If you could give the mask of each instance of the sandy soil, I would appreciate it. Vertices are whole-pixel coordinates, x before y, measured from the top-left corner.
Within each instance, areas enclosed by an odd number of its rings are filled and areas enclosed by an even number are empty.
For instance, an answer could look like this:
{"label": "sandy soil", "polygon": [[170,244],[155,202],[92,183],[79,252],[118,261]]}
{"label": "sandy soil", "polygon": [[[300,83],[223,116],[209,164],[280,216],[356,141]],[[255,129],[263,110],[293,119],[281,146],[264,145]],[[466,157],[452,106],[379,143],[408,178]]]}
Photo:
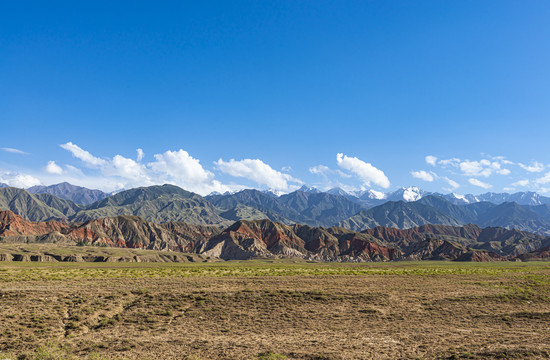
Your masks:
{"label": "sandy soil", "polygon": [[[550,358],[550,264],[546,263],[531,269],[496,271],[489,274],[456,274],[443,272],[439,275],[392,274],[311,276],[174,276],[141,278],[128,275],[110,276],[108,264],[96,268],[101,276],[94,278],[63,278],[63,269],[49,279],[27,280],[26,273],[34,271],[33,265],[0,264],[0,320],[0,358],[41,359],[87,358],[162,359],[399,359]],[[80,269],[75,264],[71,271]]]}

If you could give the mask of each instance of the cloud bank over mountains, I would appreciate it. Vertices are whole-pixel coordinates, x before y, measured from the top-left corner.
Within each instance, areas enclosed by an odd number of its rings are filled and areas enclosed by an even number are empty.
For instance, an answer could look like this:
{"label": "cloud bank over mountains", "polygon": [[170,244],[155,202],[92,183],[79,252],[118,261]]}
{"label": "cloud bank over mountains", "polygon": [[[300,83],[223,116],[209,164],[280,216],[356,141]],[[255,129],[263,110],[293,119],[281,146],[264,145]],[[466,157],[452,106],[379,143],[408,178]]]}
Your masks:
{"label": "cloud bank over mountains", "polygon": [[[288,165],[278,170],[259,158],[227,159],[220,158],[212,163],[204,163],[183,149],[165,151],[161,153],[146,155],[143,149],[137,148],[133,159],[119,154],[110,157],[99,157],[71,141],[60,145],[75,161],[50,160],[38,170],[23,170],[19,167],[9,168],[0,168],[0,183],[26,188],[36,185],[52,184],[64,181],[87,187],[110,191],[159,184],[173,184],[203,195],[215,192],[237,191],[246,188],[270,189],[282,193],[291,192],[306,184]],[[480,159],[440,158],[434,155],[427,155],[424,160],[425,167],[418,169],[402,169],[408,176],[410,182],[396,185],[401,186],[428,184],[449,192],[459,191],[464,188],[496,191],[500,189],[493,184],[497,179],[504,191],[534,191],[542,193],[550,193],[550,171],[550,167],[539,161],[513,162],[504,157],[483,155]],[[337,153],[332,164],[319,164],[309,167],[310,184],[322,190],[339,187],[347,191],[369,190],[380,191],[388,189],[393,185],[382,164],[375,164],[353,155]],[[14,156],[33,157],[25,151],[12,148],[0,148]]]}
{"label": "cloud bank over mountains", "polygon": [[[440,159],[433,155],[427,155],[424,160],[432,169],[435,168],[439,172],[444,172],[453,176],[467,178],[467,182],[472,185],[486,190],[494,187],[489,181],[482,181],[480,178],[488,179],[492,176],[507,176],[512,174],[515,166],[515,173],[522,169],[525,175],[534,175],[550,168],[542,163],[534,160],[527,164],[511,161],[502,156],[487,156],[479,160],[473,160],[456,158]],[[507,186],[502,188],[506,191],[515,191],[519,188],[545,193],[550,192],[550,189],[544,187],[543,185],[550,183],[550,171],[543,176],[539,176],[531,180],[527,179],[523,179],[512,182]],[[410,171],[412,177],[428,182],[432,182],[437,179],[443,180],[451,187],[445,189],[451,191],[459,188],[460,184],[456,181],[451,179],[447,176],[439,176],[435,171],[417,170]]]}

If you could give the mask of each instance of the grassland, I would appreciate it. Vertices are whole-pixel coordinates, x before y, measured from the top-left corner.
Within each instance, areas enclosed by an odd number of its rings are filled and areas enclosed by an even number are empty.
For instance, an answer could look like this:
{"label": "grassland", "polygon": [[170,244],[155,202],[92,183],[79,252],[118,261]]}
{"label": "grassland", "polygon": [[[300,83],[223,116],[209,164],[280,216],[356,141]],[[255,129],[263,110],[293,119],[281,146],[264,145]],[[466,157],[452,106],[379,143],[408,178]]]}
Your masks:
{"label": "grassland", "polygon": [[215,263],[50,263],[0,262],[0,359],[202,359],[213,358],[242,359],[402,359],[418,358],[437,359],[550,358],[550,262],[502,263],[405,262],[356,264],[326,264],[284,261],[248,261]]}

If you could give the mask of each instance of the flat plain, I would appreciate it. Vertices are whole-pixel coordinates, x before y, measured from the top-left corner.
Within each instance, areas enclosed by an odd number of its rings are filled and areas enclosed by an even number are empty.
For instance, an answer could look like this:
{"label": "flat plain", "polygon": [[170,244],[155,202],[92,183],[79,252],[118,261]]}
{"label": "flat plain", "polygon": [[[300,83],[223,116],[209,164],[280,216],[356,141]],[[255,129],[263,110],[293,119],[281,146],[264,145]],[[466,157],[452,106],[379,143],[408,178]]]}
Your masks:
{"label": "flat plain", "polygon": [[253,260],[237,262],[202,263],[76,263],[0,262],[0,359],[363,359],[437,359],[550,358],[550,262],[457,263],[453,262],[316,263],[270,260]]}

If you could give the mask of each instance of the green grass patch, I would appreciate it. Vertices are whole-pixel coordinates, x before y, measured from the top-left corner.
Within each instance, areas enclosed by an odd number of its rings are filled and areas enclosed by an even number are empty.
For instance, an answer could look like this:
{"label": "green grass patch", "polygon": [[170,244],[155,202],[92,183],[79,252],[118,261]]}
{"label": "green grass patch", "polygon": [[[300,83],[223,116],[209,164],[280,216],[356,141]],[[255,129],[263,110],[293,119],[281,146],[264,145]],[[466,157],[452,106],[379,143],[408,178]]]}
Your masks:
{"label": "green grass patch", "polygon": [[416,262],[368,263],[316,263],[278,260],[250,260],[213,263],[60,263],[10,262],[0,263],[0,282],[24,281],[116,279],[176,278],[201,276],[212,277],[253,277],[276,276],[363,276],[367,275],[386,276],[425,276],[470,275],[492,276],[502,274],[516,274],[521,275],[535,286],[548,286],[550,269],[550,263],[546,262],[519,263],[511,262],[477,263],[438,262],[434,261]]}

